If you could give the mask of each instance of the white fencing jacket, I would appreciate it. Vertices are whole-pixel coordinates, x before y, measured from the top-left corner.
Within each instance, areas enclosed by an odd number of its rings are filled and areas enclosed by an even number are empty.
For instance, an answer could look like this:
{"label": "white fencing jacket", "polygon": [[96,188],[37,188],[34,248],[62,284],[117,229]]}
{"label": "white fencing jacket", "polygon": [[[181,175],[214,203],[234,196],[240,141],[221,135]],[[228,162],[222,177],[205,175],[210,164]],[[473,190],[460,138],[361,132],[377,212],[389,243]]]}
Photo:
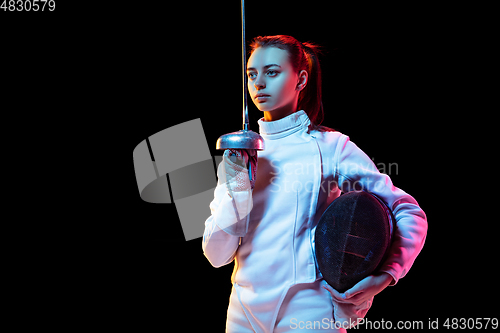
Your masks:
{"label": "white fencing jacket", "polygon": [[[215,196],[210,206],[212,215],[206,220],[203,241],[204,254],[213,266],[219,267],[235,260],[234,270],[231,279],[245,313],[254,327],[267,327],[272,331],[281,303],[290,287],[300,283],[310,283],[322,278],[317,266],[315,256],[315,230],[321,216],[330,203],[340,195],[340,191],[363,190],[376,194],[391,208],[396,219],[395,232],[390,254],[380,270],[393,276],[393,284],[406,275],[423,246],[427,231],[426,216],[413,197],[393,185],[389,176],[379,172],[372,160],[344,135],[338,132],[321,132],[308,129],[310,121],[305,111],[299,111],[277,121],[267,122],[262,118],[258,121],[261,135],[265,141],[265,150],[258,152],[258,167],[254,191],[228,193],[225,184],[219,182],[215,190]],[[249,215],[239,213],[241,220],[237,223],[235,207],[252,207]],[[232,231],[235,224],[245,224],[242,229],[247,230],[243,237],[235,236]]]}

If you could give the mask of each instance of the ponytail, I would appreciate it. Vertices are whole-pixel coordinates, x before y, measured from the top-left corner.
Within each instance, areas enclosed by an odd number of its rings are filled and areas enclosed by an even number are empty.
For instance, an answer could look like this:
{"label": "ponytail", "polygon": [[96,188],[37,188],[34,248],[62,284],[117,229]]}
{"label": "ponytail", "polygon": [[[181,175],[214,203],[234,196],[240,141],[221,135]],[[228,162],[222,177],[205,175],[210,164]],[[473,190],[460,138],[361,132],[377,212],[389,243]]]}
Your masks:
{"label": "ponytail", "polygon": [[298,104],[298,110],[303,110],[307,113],[311,123],[309,129],[321,131],[335,131],[332,129],[321,125],[324,115],[322,100],[321,77],[321,70],[318,55],[320,52],[320,48],[318,45],[308,42],[301,43],[293,37],[285,35],[278,35],[274,36],[260,36],[255,38],[252,42],[250,46],[252,52],[259,47],[276,47],[288,51],[293,68],[298,73],[302,70],[308,71],[308,81],[306,87],[299,93]]}
{"label": "ponytail", "polygon": [[324,118],[324,114],[322,102],[321,71],[318,55],[319,51],[319,46],[316,45],[309,42],[302,43],[307,63],[308,81],[306,87],[300,92],[298,102],[298,110],[302,109],[307,112],[312,125],[313,129],[318,129]]}

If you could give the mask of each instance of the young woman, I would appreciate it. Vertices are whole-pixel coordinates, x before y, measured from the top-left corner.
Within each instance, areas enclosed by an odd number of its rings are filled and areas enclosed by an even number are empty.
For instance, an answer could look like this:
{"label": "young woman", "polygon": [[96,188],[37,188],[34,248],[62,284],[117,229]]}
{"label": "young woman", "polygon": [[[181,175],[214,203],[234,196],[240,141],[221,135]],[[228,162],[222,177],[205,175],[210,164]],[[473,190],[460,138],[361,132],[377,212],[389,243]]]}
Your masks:
{"label": "young woman", "polygon": [[[254,103],[264,116],[259,121],[260,133],[265,141],[265,151],[226,150],[218,169],[218,184],[210,207],[212,214],[205,223],[203,246],[205,255],[213,266],[219,267],[235,260],[232,282],[233,286],[227,313],[226,332],[275,332],[306,331],[336,332],[355,325],[357,320],[364,317],[371,305],[374,296],[406,275],[423,246],[427,230],[426,216],[413,197],[393,185],[388,175],[379,173],[372,160],[344,135],[320,125],[323,117],[321,97],[321,73],[315,44],[301,43],[291,36],[279,36],[256,37],[251,46],[251,53],[247,65],[249,92]],[[377,273],[366,278],[344,293],[339,293],[325,282],[316,265],[314,239],[316,226],[323,212],[341,193],[360,189],[373,193],[384,200],[393,212],[396,219],[395,235],[388,258]],[[246,167],[251,161],[251,175]]]}

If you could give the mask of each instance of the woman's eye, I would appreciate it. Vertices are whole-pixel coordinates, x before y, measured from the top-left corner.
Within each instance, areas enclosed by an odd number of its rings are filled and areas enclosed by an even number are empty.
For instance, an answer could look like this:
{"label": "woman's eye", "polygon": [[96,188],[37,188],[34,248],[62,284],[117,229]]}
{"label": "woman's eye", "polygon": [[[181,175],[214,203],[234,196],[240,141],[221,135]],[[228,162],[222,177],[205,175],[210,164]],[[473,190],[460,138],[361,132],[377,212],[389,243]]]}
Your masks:
{"label": "woman's eye", "polygon": [[256,78],[256,74],[254,73],[247,73],[248,78],[251,79],[255,79]]}
{"label": "woman's eye", "polygon": [[279,73],[278,72],[273,70],[269,70],[268,72],[267,70],[267,75],[273,77],[271,76],[275,76]]}

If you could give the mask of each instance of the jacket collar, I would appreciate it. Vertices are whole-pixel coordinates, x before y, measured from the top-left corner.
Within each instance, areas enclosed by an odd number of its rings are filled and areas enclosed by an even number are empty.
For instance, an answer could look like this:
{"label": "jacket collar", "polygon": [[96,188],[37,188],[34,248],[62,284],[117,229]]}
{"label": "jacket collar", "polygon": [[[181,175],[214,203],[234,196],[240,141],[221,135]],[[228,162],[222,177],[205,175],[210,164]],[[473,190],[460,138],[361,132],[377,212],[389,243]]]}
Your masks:
{"label": "jacket collar", "polygon": [[259,119],[258,122],[260,130],[259,131],[262,136],[267,139],[276,139],[285,137],[294,133],[302,129],[307,129],[310,124],[310,121],[306,113],[302,110],[290,114],[289,116],[288,116],[278,120],[269,122],[264,120],[264,118]]}

